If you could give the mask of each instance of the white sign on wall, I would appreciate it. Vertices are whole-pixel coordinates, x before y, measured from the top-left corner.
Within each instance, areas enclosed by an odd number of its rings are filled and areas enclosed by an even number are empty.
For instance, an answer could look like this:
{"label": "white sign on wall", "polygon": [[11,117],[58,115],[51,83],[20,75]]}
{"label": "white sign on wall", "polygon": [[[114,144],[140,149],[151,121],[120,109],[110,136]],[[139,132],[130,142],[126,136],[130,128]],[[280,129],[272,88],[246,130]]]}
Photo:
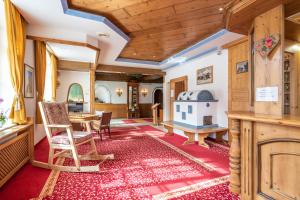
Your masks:
{"label": "white sign on wall", "polygon": [[278,87],[262,87],[260,88],[256,88],[256,101],[261,102],[277,102],[278,100]]}

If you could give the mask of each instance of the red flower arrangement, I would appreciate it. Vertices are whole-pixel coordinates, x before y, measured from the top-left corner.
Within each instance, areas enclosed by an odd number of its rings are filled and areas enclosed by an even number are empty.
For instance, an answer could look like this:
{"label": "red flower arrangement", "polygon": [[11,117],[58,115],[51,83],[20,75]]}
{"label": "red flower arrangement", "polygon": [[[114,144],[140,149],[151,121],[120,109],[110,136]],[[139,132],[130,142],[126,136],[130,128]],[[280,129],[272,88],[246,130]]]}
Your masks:
{"label": "red flower arrangement", "polygon": [[263,57],[265,57],[269,55],[272,50],[276,47],[280,39],[279,34],[273,34],[275,35],[270,35],[260,40],[255,43],[255,50]]}

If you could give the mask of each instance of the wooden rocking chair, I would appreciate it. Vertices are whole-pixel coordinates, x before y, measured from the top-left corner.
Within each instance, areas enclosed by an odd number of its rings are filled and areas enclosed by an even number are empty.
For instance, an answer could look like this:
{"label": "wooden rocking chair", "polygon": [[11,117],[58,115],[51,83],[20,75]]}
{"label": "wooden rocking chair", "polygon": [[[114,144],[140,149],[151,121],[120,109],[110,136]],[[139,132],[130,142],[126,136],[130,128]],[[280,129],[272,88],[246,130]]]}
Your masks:
{"label": "wooden rocking chair", "polygon": [[[50,149],[49,150],[49,156],[48,163],[38,161],[34,161],[31,163],[35,166],[50,169],[71,172],[99,172],[99,164],[104,161],[108,159],[114,159],[114,154],[104,155],[99,155],[97,152],[95,142],[92,133],[80,131],[73,131],[71,122],[69,120],[67,112],[65,103],[54,103],[38,102],[39,106]],[[53,162],[54,158],[58,158],[59,157],[64,157],[73,158],[76,166],[66,166],[55,164]],[[77,148],[78,146],[86,143],[90,143],[92,150],[83,155],[79,155]],[[101,160],[101,162],[96,165],[92,166],[80,166],[80,160]],[[57,134],[52,134],[52,128],[60,129],[63,131]]]}

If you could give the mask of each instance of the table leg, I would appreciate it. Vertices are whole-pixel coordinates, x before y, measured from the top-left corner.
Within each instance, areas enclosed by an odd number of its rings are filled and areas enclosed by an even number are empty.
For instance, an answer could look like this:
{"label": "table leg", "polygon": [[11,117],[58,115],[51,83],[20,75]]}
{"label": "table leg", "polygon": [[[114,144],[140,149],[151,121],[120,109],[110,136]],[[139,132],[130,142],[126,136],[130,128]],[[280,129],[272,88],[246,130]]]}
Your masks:
{"label": "table leg", "polygon": [[228,131],[224,131],[220,132],[216,132],[216,142],[224,143],[223,142],[223,137],[227,132]]}
{"label": "table leg", "polygon": [[198,134],[198,145],[206,148],[209,148],[209,145],[205,142],[205,138],[209,136],[209,134],[204,134],[200,133],[202,134]]}
{"label": "table leg", "polygon": [[92,132],[91,127],[90,121],[86,121],[85,124],[87,133],[88,132]]}
{"label": "table leg", "polygon": [[164,128],[168,129],[167,130],[167,131],[166,135],[169,136],[173,136],[174,135],[173,130],[173,128],[171,127],[165,126]]}
{"label": "table leg", "polygon": [[186,132],[185,130],[184,134],[189,138],[182,144],[185,145],[190,144],[194,144],[195,142],[195,133],[191,132]]}

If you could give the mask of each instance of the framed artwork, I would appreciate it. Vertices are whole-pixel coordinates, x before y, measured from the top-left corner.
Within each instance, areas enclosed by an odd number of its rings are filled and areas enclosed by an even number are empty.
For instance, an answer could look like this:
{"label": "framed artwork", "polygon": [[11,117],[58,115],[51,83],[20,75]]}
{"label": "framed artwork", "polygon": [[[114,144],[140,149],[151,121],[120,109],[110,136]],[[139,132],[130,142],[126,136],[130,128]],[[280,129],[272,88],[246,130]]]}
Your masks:
{"label": "framed artwork", "polygon": [[210,66],[200,69],[197,70],[197,85],[205,84],[209,83],[213,83],[213,66]]}
{"label": "framed artwork", "polygon": [[24,97],[27,98],[34,98],[34,69],[28,65],[26,64],[25,64],[24,81]]}
{"label": "framed artwork", "polygon": [[240,62],[236,64],[236,72],[237,74],[242,73],[248,72],[248,61],[242,61],[244,62]]}

